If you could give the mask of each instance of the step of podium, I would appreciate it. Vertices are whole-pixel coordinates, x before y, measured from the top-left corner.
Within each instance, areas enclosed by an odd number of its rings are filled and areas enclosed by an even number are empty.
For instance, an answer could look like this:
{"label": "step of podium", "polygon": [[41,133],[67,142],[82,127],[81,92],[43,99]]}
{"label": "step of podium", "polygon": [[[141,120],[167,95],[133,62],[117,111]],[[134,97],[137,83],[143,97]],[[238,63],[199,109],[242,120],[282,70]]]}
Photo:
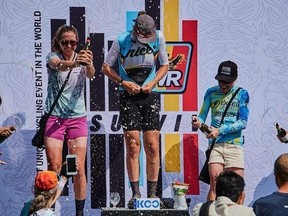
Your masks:
{"label": "step of podium", "polygon": [[154,210],[138,210],[123,208],[102,208],[101,211],[101,216],[140,216],[138,215],[145,216],[190,216],[189,211],[187,210],[166,209]]}

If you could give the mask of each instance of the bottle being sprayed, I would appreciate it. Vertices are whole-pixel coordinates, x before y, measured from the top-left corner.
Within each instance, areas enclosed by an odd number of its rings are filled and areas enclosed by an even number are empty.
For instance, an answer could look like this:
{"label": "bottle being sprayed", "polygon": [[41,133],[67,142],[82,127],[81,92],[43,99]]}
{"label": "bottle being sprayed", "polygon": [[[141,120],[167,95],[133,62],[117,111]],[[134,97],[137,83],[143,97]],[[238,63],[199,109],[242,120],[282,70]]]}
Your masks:
{"label": "bottle being sprayed", "polygon": [[201,125],[199,129],[201,130],[199,131],[202,131],[206,136],[212,132],[208,125],[204,124],[206,123],[201,123]]}
{"label": "bottle being sprayed", "polygon": [[[206,136],[212,132],[208,125],[204,124],[206,123],[201,123],[201,126],[199,127],[200,131],[204,133]],[[195,122],[197,121],[196,116],[192,115],[192,121]],[[192,131],[193,131],[195,130],[192,124]]]}
{"label": "bottle being sprayed", "polygon": [[[91,43],[90,37],[87,37],[86,40],[86,42],[83,48],[83,50],[89,50],[90,48],[90,41]],[[85,62],[80,62],[80,65],[86,66],[89,64]]]}
{"label": "bottle being sprayed", "polygon": [[277,132],[277,138],[278,136],[280,140],[281,139],[284,143],[288,143],[288,136],[286,130],[281,127],[280,126],[276,121],[274,124],[276,128]]}

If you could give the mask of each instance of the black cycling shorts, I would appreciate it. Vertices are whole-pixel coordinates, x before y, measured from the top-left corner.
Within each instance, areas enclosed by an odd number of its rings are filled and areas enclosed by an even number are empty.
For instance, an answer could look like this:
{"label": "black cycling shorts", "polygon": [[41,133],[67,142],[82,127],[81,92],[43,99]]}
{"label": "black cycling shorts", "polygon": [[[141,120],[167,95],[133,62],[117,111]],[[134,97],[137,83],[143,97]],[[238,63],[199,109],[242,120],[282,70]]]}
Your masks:
{"label": "black cycling shorts", "polygon": [[127,91],[123,91],[120,96],[120,115],[122,127],[124,131],[130,131],[134,130],[143,131],[159,130],[160,126],[159,125],[159,121],[160,99],[160,95],[157,93],[152,93],[148,94],[140,92],[140,93],[134,95],[130,95]]}

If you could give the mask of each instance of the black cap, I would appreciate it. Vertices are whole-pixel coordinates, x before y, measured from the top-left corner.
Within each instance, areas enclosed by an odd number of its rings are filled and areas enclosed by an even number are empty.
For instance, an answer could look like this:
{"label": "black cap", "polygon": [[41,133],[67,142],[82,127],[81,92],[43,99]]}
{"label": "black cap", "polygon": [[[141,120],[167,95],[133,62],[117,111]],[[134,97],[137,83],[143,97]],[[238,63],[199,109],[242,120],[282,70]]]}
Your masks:
{"label": "black cap", "polygon": [[219,81],[232,82],[236,80],[238,76],[238,72],[236,63],[235,63],[231,61],[225,61],[221,63],[218,68],[218,72],[216,76],[215,75],[215,79]]}

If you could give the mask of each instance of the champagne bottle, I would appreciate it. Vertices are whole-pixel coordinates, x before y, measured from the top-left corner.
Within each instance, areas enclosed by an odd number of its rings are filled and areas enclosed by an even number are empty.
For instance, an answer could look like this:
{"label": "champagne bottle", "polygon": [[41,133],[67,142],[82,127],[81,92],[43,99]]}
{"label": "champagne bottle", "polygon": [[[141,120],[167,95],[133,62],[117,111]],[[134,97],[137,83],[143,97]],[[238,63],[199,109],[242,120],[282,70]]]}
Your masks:
{"label": "champagne bottle", "polygon": [[[206,136],[212,132],[210,128],[205,123],[201,123],[201,126],[199,127],[200,131],[204,133]],[[197,116],[196,115],[192,115],[192,122],[197,122],[197,118],[196,118]],[[192,123],[192,131],[197,131],[198,127],[197,129]]]}
{"label": "champagne bottle", "polygon": [[[83,50],[89,50],[90,46],[90,41],[91,43],[90,37],[87,37],[85,45],[84,44]],[[80,65],[86,66],[89,65],[85,62],[80,62]]]}
{"label": "champagne bottle", "polygon": [[[198,116],[196,115],[192,115],[192,121],[195,122],[197,121],[196,117]],[[192,126],[192,131],[196,131],[199,129],[197,127],[193,126],[193,123]]]}
{"label": "champagne bottle", "polygon": [[83,49],[85,50],[89,50],[90,46],[90,41],[91,43],[90,37],[87,37],[86,42]]}
{"label": "champagne bottle", "polygon": [[204,123],[202,123],[199,129],[201,130],[199,131],[202,131],[206,136],[212,132],[210,128],[208,127],[209,126]]}
{"label": "champagne bottle", "polygon": [[281,127],[280,126],[277,122],[275,122],[275,126],[277,131],[277,136],[282,140],[283,140],[284,143],[288,143],[288,136],[286,136],[287,134],[286,130]]}

